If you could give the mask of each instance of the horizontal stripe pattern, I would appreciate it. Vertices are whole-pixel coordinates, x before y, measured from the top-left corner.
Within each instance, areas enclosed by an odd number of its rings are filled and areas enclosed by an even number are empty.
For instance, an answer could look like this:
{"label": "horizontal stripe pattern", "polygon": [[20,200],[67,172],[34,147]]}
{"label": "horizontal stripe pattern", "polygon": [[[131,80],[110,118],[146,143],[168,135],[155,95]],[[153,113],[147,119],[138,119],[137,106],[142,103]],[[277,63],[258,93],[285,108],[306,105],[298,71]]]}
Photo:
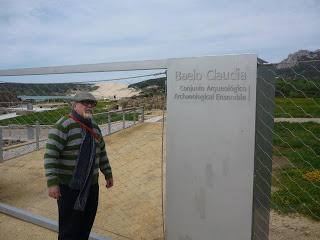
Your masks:
{"label": "horizontal stripe pattern", "polygon": [[[84,131],[77,122],[67,117],[64,117],[59,120],[49,132],[44,157],[44,166],[47,179],[47,185],[50,186],[62,184],[68,184],[70,182],[77,163],[77,157],[80,151],[80,147],[84,137]],[[96,159],[93,174],[92,184],[97,183],[99,169],[104,174],[106,179],[112,177],[112,172],[105,148],[105,143],[102,137],[100,129],[96,123],[93,123],[93,129],[101,138],[101,142],[96,144]]]}

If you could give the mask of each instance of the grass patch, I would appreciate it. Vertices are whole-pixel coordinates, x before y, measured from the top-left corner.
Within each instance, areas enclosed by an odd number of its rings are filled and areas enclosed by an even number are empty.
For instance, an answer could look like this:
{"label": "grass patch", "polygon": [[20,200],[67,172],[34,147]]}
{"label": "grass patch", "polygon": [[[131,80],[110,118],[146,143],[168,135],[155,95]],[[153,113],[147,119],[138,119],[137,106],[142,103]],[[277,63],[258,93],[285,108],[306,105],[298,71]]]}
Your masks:
{"label": "grass patch", "polygon": [[[69,106],[64,106],[66,107],[61,107],[57,109],[41,112],[36,112],[29,114],[8,119],[2,120],[0,121],[0,125],[5,126],[10,124],[23,125],[34,125],[38,120],[40,125],[54,125],[61,117],[69,114],[71,110]],[[94,113],[98,113],[107,112],[106,107],[113,103],[109,101],[99,101],[95,110]],[[94,117],[98,124],[103,124],[108,122],[107,114],[102,114]],[[117,121],[122,120],[122,113],[113,113],[111,116],[111,121]],[[125,115],[125,120],[130,121],[134,119],[134,113],[130,113]],[[136,113],[136,120],[138,117]]]}
{"label": "grass patch", "polygon": [[318,98],[276,98],[275,101],[276,104],[274,116],[278,118],[280,117],[289,118],[293,117],[298,118],[303,118],[320,117],[320,99]]}
{"label": "grass patch", "polygon": [[29,114],[20,116],[13,118],[2,120],[0,121],[0,125],[7,125],[11,124],[24,125],[35,125],[37,120],[42,125],[52,125],[60,119],[63,115],[67,115],[70,111],[70,107],[63,107],[58,109],[48,111],[40,112],[36,112]]}
{"label": "grass patch", "polygon": [[312,182],[307,180],[303,178],[303,174],[308,170],[299,169],[288,168],[282,169],[278,179],[275,182],[275,186],[279,189],[272,194],[272,208],[279,211],[283,213],[299,213],[310,217],[317,220],[320,220],[320,196],[319,192],[320,184],[316,182]]}
{"label": "grass patch", "polygon": [[309,173],[320,169],[320,124],[312,123],[304,123],[300,124],[296,123],[276,123],[274,129],[274,138],[273,142],[274,148],[273,155],[288,157],[291,164],[273,173],[272,184],[277,190],[272,193],[272,207],[277,210],[284,213],[298,213],[306,215],[313,218],[313,219],[320,220],[320,181],[310,181],[305,176]]}

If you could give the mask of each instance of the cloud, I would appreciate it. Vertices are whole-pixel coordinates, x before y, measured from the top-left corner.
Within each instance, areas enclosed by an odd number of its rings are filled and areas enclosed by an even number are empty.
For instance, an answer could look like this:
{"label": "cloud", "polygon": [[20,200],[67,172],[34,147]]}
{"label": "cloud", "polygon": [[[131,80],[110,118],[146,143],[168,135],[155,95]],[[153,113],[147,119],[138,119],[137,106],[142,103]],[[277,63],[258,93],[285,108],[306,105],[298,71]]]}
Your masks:
{"label": "cloud", "polygon": [[0,0],[0,47],[1,51],[0,60],[0,68],[6,68],[69,64],[92,63],[141,59],[154,59],[172,57],[180,57],[250,52],[256,53],[267,60],[278,61],[284,58],[293,51],[300,49],[319,48],[318,40],[320,36],[319,21],[320,4],[317,0],[275,1],[230,1],[226,4],[219,1],[204,0],[192,1],[152,1],[97,1],[93,2],[85,1],[44,1],[40,0],[24,1],[9,1]]}

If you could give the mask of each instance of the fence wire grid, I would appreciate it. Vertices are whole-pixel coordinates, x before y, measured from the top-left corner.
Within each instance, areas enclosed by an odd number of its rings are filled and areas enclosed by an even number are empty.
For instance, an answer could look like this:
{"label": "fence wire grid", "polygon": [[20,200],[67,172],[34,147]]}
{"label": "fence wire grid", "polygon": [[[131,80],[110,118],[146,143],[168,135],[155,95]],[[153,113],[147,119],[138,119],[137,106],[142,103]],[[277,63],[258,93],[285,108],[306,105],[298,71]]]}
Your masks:
{"label": "fence wire grid", "polygon": [[[57,84],[25,84],[23,91],[18,83],[2,83],[0,91],[4,101],[0,103],[2,113],[0,117],[1,160],[0,201],[9,205],[28,210],[32,213],[52,219],[57,219],[57,208],[47,194],[43,165],[43,156],[49,130],[56,121],[70,112],[71,108],[69,90],[74,92],[82,90],[90,91],[99,99],[93,118],[98,123],[106,142],[107,153],[113,170],[115,185],[111,190],[104,190],[103,177],[100,173],[100,195],[98,211],[93,230],[97,234],[114,239],[164,239],[163,218],[163,157],[164,120],[166,103],[165,92],[166,73],[162,71],[154,74],[134,75],[130,77],[109,79],[94,81]],[[56,239],[56,234],[45,230],[46,237]],[[21,228],[20,236],[26,236],[30,230]],[[9,229],[4,237],[16,234],[16,230]],[[54,92],[57,88],[60,92],[60,96],[51,97],[50,93]],[[15,90],[23,101],[13,97]],[[60,88],[65,88],[65,93]]]}
{"label": "fence wire grid", "polygon": [[[129,78],[109,79],[103,81],[85,82],[64,83],[65,91],[59,95],[70,96],[70,92],[85,89],[101,95],[106,94],[102,82],[118,85],[117,93],[112,93],[106,98],[100,98],[94,117],[106,137],[108,155],[112,166],[115,178],[115,187],[109,191],[101,189],[99,207],[93,231],[98,234],[116,239],[164,239],[164,197],[165,155],[166,75],[162,72],[147,77],[153,78],[150,83],[142,82],[138,86],[134,85],[141,76]],[[256,239],[320,239],[320,60],[291,62],[276,64],[258,64],[258,81],[273,88],[274,95],[263,91],[257,92],[267,104],[274,105],[274,111],[270,111],[260,104],[256,108],[274,121],[273,128],[265,118],[256,119],[265,127],[269,129],[273,137],[272,143],[258,127],[255,132],[273,150],[266,160],[256,159],[264,172],[259,172],[261,180],[267,185],[271,185],[271,192],[267,192],[263,189],[256,189],[262,197],[255,200],[258,205],[262,207],[265,212],[270,213],[270,217],[261,216],[260,220],[269,223],[269,229],[259,229],[253,233]],[[21,91],[21,86],[3,81],[0,85],[0,91],[2,96],[0,121],[1,129],[0,153],[2,162],[0,166],[0,201],[52,219],[57,219],[56,205],[47,197],[43,166],[43,149],[50,126],[63,115],[67,114],[70,110],[69,100],[65,98],[45,100],[20,100],[15,96],[22,95],[45,96],[55,89],[55,85],[30,84]],[[257,149],[263,152],[265,147],[258,144]],[[0,227],[2,220],[5,216],[0,215]],[[27,229],[23,229],[19,234],[24,234]],[[266,205],[263,201],[268,201],[270,209]],[[129,90],[125,85],[133,85]],[[54,233],[47,232],[49,238]]]}

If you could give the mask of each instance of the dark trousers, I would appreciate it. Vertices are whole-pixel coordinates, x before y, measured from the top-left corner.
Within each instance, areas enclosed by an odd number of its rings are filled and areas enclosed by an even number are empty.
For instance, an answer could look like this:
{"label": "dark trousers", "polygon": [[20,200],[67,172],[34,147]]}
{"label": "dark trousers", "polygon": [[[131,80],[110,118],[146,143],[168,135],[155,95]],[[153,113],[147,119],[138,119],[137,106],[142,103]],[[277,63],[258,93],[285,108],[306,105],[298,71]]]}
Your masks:
{"label": "dark trousers", "polygon": [[99,192],[99,188],[98,184],[95,184],[91,187],[88,199],[86,204],[85,211],[81,211],[73,210],[74,204],[80,191],[71,189],[66,185],[60,185],[60,190],[61,196],[58,201],[59,221],[59,235],[58,240],[88,240],[90,233],[95,217],[97,209],[98,203]]}

